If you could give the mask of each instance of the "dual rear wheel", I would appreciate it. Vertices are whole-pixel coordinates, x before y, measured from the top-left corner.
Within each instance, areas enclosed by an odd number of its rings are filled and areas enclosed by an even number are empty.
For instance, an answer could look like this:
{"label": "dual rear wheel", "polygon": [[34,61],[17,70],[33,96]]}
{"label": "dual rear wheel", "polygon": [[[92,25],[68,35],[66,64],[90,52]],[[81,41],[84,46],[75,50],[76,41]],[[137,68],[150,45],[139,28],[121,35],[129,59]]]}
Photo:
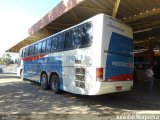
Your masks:
{"label": "dual rear wheel", "polygon": [[55,74],[51,76],[51,79],[49,85],[48,82],[48,77],[46,73],[43,73],[41,76],[41,85],[42,89],[47,90],[45,89],[49,89],[49,87],[50,87],[52,91],[56,94],[58,94],[60,91],[60,83],[58,75],[55,75]]}
{"label": "dual rear wheel", "polygon": [[51,90],[56,94],[58,94],[60,91],[60,84],[59,77],[57,75],[53,75],[51,78],[50,87],[51,85]]}
{"label": "dual rear wheel", "polygon": [[47,90],[49,86],[48,83],[48,77],[46,73],[43,73],[41,76],[41,81],[40,79],[42,89],[45,90]]}

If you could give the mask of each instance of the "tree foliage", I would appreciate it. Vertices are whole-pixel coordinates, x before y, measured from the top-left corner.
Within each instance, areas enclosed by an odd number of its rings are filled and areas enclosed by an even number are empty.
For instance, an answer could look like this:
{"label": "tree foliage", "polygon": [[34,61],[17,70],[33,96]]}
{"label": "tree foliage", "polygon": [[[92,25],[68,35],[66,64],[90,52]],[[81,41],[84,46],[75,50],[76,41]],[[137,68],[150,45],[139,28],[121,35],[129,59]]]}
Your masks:
{"label": "tree foliage", "polygon": [[11,60],[11,55],[9,53],[5,53],[5,55],[4,53],[2,57],[0,57],[0,64],[2,65],[6,65],[13,64],[14,63],[12,59]]}

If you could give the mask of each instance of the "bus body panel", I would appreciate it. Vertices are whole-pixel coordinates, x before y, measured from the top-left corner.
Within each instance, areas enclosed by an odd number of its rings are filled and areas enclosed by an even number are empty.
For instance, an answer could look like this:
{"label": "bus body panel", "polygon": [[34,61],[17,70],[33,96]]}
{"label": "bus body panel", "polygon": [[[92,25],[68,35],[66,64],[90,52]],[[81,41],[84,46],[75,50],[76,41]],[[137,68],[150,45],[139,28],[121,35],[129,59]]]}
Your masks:
{"label": "bus body panel", "polygon": [[90,91],[89,95],[100,95],[105,94],[118,92],[129,91],[130,90],[133,83],[132,81],[128,81],[124,82],[122,81],[118,81],[120,82],[97,82],[94,88],[94,90]]}
{"label": "bus body panel", "polygon": [[132,55],[133,47],[133,41],[132,39],[127,37],[113,32],[111,37],[109,47],[107,53],[106,68],[105,79],[114,79],[114,78],[118,80],[124,80],[129,79],[127,80],[132,80],[133,64],[133,53]]}
{"label": "bus body panel", "polygon": [[[104,15],[103,28],[103,32],[101,52],[102,57],[101,66],[98,66],[104,68],[103,75],[103,81],[106,81],[100,83],[99,86],[103,86],[103,88],[104,89],[106,89],[106,93],[118,92],[123,91],[131,90],[131,89],[133,85],[133,79],[132,75],[133,71],[133,33],[131,28],[123,23],[122,23],[119,21],[110,17]],[[121,87],[120,89],[116,89],[116,87]],[[105,94],[100,92],[96,94]],[[98,87],[101,88],[102,88],[102,87]],[[110,84],[110,88],[109,86]]]}

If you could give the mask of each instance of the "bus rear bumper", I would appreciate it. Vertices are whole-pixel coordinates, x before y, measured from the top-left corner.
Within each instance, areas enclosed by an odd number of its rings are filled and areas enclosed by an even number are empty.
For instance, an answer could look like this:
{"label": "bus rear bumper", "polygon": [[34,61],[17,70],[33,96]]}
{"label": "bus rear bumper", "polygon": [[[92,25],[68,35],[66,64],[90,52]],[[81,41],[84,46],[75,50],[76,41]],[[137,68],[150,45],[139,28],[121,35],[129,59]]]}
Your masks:
{"label": "bus rear bumper", "polygon": [[118,92],[127,91],[131,90],[133,86],[133,81],[123,81],[119,82],[99,82],[98,86],[99,84],[99,89],[97,89],[97,91],[95,95],[100,95],[105,94]]}

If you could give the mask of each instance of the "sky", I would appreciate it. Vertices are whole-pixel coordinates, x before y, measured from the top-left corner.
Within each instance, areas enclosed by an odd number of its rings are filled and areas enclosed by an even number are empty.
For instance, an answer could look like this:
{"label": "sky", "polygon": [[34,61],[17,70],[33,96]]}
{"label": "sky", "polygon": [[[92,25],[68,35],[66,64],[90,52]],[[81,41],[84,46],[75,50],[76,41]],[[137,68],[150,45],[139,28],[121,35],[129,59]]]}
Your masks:
{"label": "sky", "polygon": [[46,14],[60,2],[62,0],[0,0],[0,56],[8,49],[28,36],[28,29],[33,25]]}

